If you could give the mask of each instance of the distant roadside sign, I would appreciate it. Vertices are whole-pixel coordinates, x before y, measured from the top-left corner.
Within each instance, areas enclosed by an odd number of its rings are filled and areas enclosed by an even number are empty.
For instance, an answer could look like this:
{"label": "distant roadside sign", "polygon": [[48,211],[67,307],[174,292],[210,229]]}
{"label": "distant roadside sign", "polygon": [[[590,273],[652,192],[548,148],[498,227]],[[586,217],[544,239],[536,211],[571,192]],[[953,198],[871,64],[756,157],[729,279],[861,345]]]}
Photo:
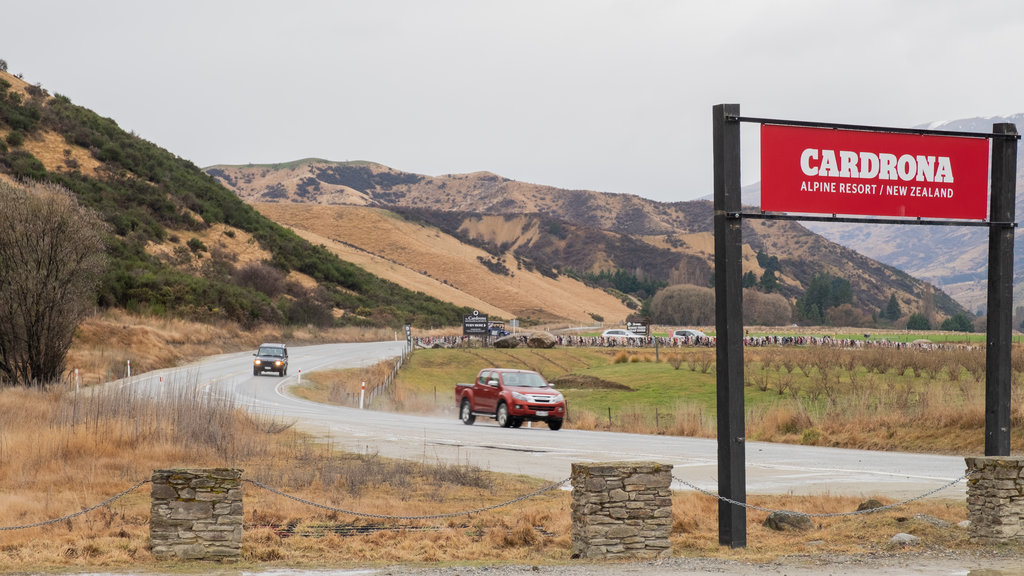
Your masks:
{"label": "distant roadside sign", "polygon": [[464,315],[463,326],[463,334],[468,336],[472,335],[485,336],[489,334],[488,326],[489,328],[488,316],[485,314],[481,314],[475,309],[472,314]]}
{"label": "distant roadside sign", "polygon": [[648,323],[632,322],[627,322],[627,329],[631,332],[638,335],[643,336],[648,336]]}

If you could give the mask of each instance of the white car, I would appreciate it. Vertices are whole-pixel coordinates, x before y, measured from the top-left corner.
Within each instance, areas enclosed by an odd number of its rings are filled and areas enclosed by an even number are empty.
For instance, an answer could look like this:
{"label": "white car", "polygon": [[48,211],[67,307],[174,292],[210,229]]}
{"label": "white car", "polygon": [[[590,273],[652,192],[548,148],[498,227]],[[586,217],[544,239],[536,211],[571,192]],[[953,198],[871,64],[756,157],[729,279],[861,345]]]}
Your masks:
{"label": "white car", "polygon": [[604,331],[603,330],[601,337],[607,339],[616,339],[624,342],[643,341],[644,337],[625,329],[609,329]]}
{"label": "white car", "polygon": [[693,329],[680,329],[672,332],[672,338],[679,338],[684,339],[695,340],[701,338],[707,338],[706,334],[699,330]]}

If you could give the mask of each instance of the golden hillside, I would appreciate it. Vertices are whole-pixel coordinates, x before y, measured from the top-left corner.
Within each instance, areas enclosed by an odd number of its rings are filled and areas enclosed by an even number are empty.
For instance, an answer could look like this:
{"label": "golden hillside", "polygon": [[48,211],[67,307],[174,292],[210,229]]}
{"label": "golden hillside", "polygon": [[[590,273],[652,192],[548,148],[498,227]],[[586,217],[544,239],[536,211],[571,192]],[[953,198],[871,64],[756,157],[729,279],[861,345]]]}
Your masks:
{"label": "golden hillside", "polygon": [[[406,220],[385,210],[367,207],[284,203],[255,203],[257,210],[315,244],[322,244],[343,259],[358,265],[371,273],[416,291],[420,291],[436,298],[477,309],[484,313],[508,319],[516,318],[544,322],[564,322],[590,324],[601,320],[611,323],[622,323],[631,310],[616,297],[564,276],[555,279],[520,268],[513,257],[506,255],[499,262],[509,270],[509,275],[495,274],[482,261],[497,262],[496,258],[439,230]],[[506,235],[516,236],[521,228],[507,222]],[[503,233],[499,226],[482,226],[498,236]]]}

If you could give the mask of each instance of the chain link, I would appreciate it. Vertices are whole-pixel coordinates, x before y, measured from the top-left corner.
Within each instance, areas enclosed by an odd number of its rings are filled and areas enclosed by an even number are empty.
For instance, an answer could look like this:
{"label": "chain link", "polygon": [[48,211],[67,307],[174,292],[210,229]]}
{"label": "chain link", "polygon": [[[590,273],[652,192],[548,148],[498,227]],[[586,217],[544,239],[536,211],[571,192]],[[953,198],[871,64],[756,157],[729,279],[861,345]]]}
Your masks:
{"label": "chain link", "polygon": [[572,478],[567,478],[559,482],[552,484],[528,494],[521,496],[509,501],[489,506],[466,511],[432,515],[414,516],[387,515],[358,512],[334,507],[314,502],[283,492],[258,481],[250,479],[243,479],[243,481],[264,489],[273,493],[316,508],[353,516],[378,519],[401,520],[421,520],[444,519],[482,513],[530,499],[545,492],[556,489],[569,482]]}
{"label": "chain link", "polygon": [[97,509],[110,504],[132,492],[144,484],[151,482],[148,478],[138,482],[134,485],[126,490],[100,503],[93,506],[65,516],[49,520],[26,525],[16,526],[0,526],[0,531],[4,531],[19,530],[50,525],[69,520]]}
{"label": "chain link", "polygon": [[911,503],[928,497],[965,480],[976,471],[970,470],[960,477],[925,493],[896,503],[873,508],[849,512],[827,513],[808,513],[796,511],[772,509],[738,501],[701,488],[691,483],[672,475],[673,479],[683,485],[701,493],[732,505],[769,513],[777,512],[808,517],[825,518],[852,516],[876,513],[904,506]]}

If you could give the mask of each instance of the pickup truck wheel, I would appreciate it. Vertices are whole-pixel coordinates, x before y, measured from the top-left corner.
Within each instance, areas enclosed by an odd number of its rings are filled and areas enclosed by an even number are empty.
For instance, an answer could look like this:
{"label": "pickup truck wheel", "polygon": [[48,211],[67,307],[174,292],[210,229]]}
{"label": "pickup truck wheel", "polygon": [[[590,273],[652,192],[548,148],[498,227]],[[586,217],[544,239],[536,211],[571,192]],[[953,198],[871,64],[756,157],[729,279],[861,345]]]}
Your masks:
{"label": "pickup truck wheel", "polygon": [[521,427],[523,423],[523,419],[521,418],[513,418],[511,422],[511,427],[514,428],[519,428]]}
{"label": "pickup truck wheel", "polygon": [[551,430],[555,431],[559,430],[562,426],[563,420],[559,419],[557,420],[548,420],[547,422],[548,426]]}
{"label": "pickup truck wheel", "polygon": [[511,424],[511,418],[510,418],[507,405],[503,402],[498,404],[496,415],[497,424],[502,427],[508,428]]}
{"label": "pickup truck wheel", "polygon": [[254,376],[258,376],[262,373],[261,372],[258,368],[254,368],[253,371]]}
{"label": "pickup truck wheel", "polygon": [[463,400],[461,404],[460,411],[460,418],[463,423],[467,425],[472,425],[475,421],[475,415],[473,415],[469,400]]}

